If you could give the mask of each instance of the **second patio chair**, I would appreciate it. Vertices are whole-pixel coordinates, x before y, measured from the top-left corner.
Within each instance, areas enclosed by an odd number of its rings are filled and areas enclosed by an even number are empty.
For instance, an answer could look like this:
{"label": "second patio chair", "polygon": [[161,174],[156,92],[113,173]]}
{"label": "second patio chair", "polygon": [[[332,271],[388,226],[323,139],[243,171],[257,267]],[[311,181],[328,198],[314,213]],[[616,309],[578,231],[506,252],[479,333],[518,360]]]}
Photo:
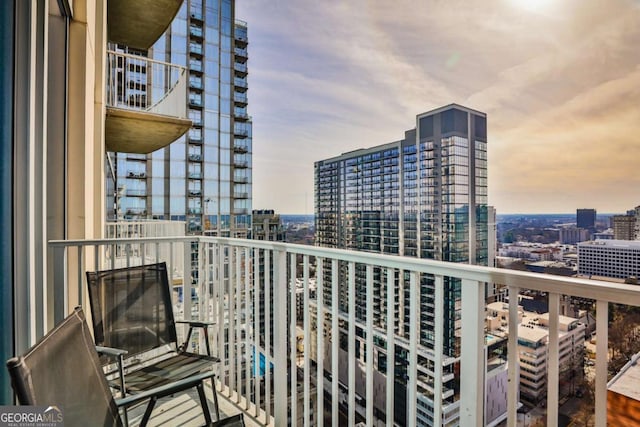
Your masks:
{"label": "second patio chair", "polygon": [[[207,329],[213,323],[198,321],[185,321],[190,327],[186,342],[178,347],[176,330],[166,264],[147,265],[87,273],[87,277],[95,341],[99,353],[116,358],[118,365],[113,364],[107,365],[111,386],[121,391],[123,395],[140,393],[152,388],[178,381],[213,369],[219,359],[210,355]],[[193,327],[203,328],[208,355],[195,354],[186,351]],[[202,388],[197,388],[207,423],[211,421]],[[220,419],[216,389],[212,377],[212,388],[217,419]]]}

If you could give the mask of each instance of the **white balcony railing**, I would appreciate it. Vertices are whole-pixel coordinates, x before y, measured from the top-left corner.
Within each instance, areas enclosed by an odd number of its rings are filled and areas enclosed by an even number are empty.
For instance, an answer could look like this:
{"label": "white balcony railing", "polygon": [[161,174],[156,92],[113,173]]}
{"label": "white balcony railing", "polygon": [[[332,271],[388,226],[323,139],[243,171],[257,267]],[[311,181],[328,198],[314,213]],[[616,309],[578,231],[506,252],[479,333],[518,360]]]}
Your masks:
{"label": "white balcony railing", "polygon": [[[183,298],[181,310],[186,315],[217,322],[212,344],[221,360],[217,385],[219,391],[262,424],[282,426],[293,420],[322,426],[325,409],[323,383],[331,390],[327,410],[334,426],[346,420],[350,426],[362,417],[368,425],[377,425],[374,419],[374,402],[382,401],[389,426],[394,417],[395,355],[391,351],[387,356],[387,374],[382,389],[374,394],[374,340],[386,342],[387,348],[402,347],[408,354],[406,414],[407,425],[416,425],[418,400],[430,399],[419,395],[425,360],[432,361],[435,378],[452,377],[442,369],[452,360],[443,357],[444,299],[445,276],[461,279],[462,320],[461,329],[460,392],[455,402],[436,400],[434,417],[436,426],[458,414],[461,426],[483,426],[484,384],[485,366],[481,356],[484,352],[484,282],[507,285],[511,296],[525,289],[549,292],[550,324],[547,406],[549,427],[558,424],[558,311],[560,295],[571,295],[595,300],[597,308],[596,426],[606,426],[607,333],[608,303],[640,306],[640,287],[516,271],[307,246],[250,240],[191,236],[185,237],[57,241],[49,243],[53,264],[53,274],[43,300],[35,303],[58,322],[77,304],[87,306],[85,271],[164,261],[168,263],[173,286],[184,286],[182,295],[190,295],[193,287],[198,299]],[[419,314],[420,294],[419,277],[424,272],[435,277],[434,314],[435,344],[431,352],[419,347]],[[512,297],[509,306],[508,376],[508,425],[516,425],[518,387],[517,338],[517,299]],[[357,308],[373,314],[374,274],[385,273],[386,279],[378,281],[384,327],[374,323],[374,316],[356,317],[356,272],[366,279],[365,303]],[[397,297],[409,304],[408,333],[398,337],[394,325],[399,322]],[[441,381],[434,380],[433,395],[451,397],[450,389]],[[404,296],[399,294],[394,278],[409,277]],[[315,259],[315,296],[329,294],[329,299],[313,297],[311,265]],[[313,348],[327,350],[324,356],[311,363]],[[347,337],[346,351],[340,346],[340,334]],[[182,273],[191,270],[192,280],[183,281]],[[356,340],[361,340],[360,356],[356,359]],[[296,320],[298,307],[302,308],[302,320]],[[356,326],[364,331],[364,336],[356,336]],[[362,395],[356,395],[356,376]],[[312,321],[323,317],[327,322]]]}
{"label": "white balcony railing", "polygon": [[141,111],[186,119],[187,115],[186,96],[188,83],[186,68],[180,65],[162,62],[141,56],[112,51],[107,52],[106,98],[107,106],[131,110]]}

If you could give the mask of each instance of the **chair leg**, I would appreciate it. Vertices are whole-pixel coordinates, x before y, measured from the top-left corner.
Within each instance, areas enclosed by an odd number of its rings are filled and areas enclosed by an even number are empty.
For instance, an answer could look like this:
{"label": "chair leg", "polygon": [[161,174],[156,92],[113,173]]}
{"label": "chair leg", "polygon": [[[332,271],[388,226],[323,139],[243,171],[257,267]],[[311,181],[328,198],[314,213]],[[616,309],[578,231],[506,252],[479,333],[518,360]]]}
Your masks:
{"label": "chair leg", "polygon": [[215,381],[215,377],[211,377],[212,389],[213,396],[214,400],[214,404],[216,413],[217,420],[221,420],[220,415],[218,403],[217,392]]}
{"label": "chair leg", "polygon": [[205,419],[206,425],[209,425],[212,421],[210,412],[208,406],[202,382],[200,382],[196,387],[197,389]]}
{"label": "chair leg", "polygon": [[154,397],[151,397],[148,405],[146,409],[143,417],[140,424],[140,427],[145,427],[150,419],[151,413],[154,407],[157,400],[157,397],[153,396]]}

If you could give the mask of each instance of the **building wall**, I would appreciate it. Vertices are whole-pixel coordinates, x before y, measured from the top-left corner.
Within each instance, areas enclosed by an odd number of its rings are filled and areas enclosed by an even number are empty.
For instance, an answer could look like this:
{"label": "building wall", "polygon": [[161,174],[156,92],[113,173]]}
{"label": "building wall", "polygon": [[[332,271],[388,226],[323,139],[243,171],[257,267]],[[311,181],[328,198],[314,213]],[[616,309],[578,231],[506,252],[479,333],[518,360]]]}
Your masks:
{"label": "building wall", "polygon": [[614,215],[613,219],[614,239],[619,240],[635,240],[635,235],[636,219],[635,215]]}
{"label": "building wall", "polygon": [[640,425],[640,401],[636,400],[615,392],[609,390],[607,393],[607,424],[611,426],[628,427],[634,427]]}
{"label": "building wall", "polygon": [[640,242],[631,241],[609,240],[603,241],[585,242],[578,245],[578,274],[589,276],[598,276],[623,279],[631,277],[640,277]]}
{"label": "building wall", "polygon": [[[2,259],[11,263],[10,272],[2,269],[4,284],[1,299],[4,330],[1,351],[5,358],[23,352],[50,328],[60,314],[35,305],[40,298],[52,304],[57,291],[47,280],[52,264],[47,246],[47,240],[65,238],[98,238],[102,236],[104,204],[104,113],[103,94],[104,88],[103,63],[106,28],[106,3],[101,0],[48,1],[30,0],[2,1],[0,17],[0,63],[3,93],[0,113],[3,183],[2,219],[7,237],[2,247]],[[13,404],[7,375],[5,369],[0,374],[0,403]],[[69,306],[78,305],[76,278],[69,278]],[[86,267],[91,269],[91,259],[86,259]]]}
{"label": "building wall", "polygon": [[576,218],[576,226],[579,228],[592,229],[595,227],[596,215],[596,209],[577,209]]}

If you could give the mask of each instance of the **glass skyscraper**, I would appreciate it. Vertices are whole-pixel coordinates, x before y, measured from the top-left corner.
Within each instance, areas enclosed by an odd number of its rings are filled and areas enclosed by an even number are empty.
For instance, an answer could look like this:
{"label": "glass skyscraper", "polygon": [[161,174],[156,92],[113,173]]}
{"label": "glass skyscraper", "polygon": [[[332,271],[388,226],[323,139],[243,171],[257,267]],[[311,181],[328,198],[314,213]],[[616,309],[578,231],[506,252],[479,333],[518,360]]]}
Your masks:
{"label": "glass skyscraper", "polygon": [[[252,123],[247,111],[247,24],[234,18],[234,0],[186,0],[168,29],[149,51],[137,51],[121,45],[113,45],[112,49],[186,67],[188,78],[187,100],[188,116],[194,124],[189,131],[167,147],[149,154],[109,153],[113,172],[107,174],[107,219],[111,221],[125,219],[165,219],[187,221],[188,232],[237,237],[246,237],[250,230],[252,182]],[[144,83],[148,77],[143,68],[136,78]]]}
{"label": "glass skyscraper", "polygon": [[[316,243],[320,246],[332,247],[445,261],[487,265],[488,256],[487,179],[487,135],[486,114],[453,104],[416,116],[416,128],[406,131],[403,140],[343,154],[315,164]],[[434,418],[434,405],[443,408],[439,416],[442,421],[455,417],[459,386],[457,357],[460,353],[460,281],[444,278],[444,354],[435,358],[422,356],[434,350],[434,285],[432,276],[424,275],[420,281],[420,365],[425,367],[426,387],[422,387],[418,404],[418,420],[430,426]],[[394,277],[397,286],[396,333],[405,338],[415,326],[408,324],[408,277]],[[379,296],[374,303],[374,323],[386,329],[386,303],[384,299],[384,271],[375,271],[374,285]],[[396,368],[396,405],[403,406],[405,397],[402,386],[406,381],[407,349],[396,346],[396,360],[403,365]],[[356,307],[362,307],[356,314],[356,320],[364,322],[365,292],[365,272],[357,271],[356,276]],[[443,399],[433,402],[434,360],[442,360]],[[378,370],[384,373],[386,347],[379,342]],[[396,421],[403,423],[404,410],[396,411]],[[331,304],[330,290],[325,288],[325,304]],[[346,304],[346,288],[341,290],[345,295],[341,300]]]}

